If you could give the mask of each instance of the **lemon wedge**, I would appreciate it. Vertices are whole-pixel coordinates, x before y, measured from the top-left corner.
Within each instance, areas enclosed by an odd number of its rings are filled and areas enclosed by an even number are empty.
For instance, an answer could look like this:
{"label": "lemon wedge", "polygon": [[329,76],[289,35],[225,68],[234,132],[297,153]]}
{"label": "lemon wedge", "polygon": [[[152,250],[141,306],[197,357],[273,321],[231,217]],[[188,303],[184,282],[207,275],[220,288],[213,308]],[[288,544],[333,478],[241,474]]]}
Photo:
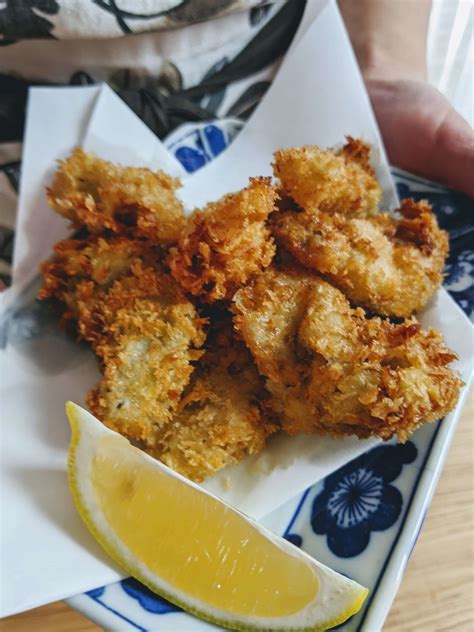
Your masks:
{"label": "lemon wedge", "polygon": [[68,467],[70,487],[78,511],[91,532],[111,557],[130,574],[173,603],[202,618],[235,630],[325,630],[343,622],[361,608],[368,592],[365,588],[321,564],[285,540],[276,536],[252,520],[133,446],[123,437],[108,429],[89,413],[71,401],[66,408],[72,431]]}

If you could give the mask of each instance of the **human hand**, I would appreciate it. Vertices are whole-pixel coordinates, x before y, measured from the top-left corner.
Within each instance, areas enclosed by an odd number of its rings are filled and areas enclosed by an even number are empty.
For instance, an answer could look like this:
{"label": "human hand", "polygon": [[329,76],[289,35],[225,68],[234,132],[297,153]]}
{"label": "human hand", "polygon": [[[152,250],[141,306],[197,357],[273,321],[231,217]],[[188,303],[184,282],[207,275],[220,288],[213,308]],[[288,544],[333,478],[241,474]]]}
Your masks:
{"label": "human hand", "polygon": [[454,109],[449,102],[436,88],[421,80],[382,79],[366,78],[366,85],[384,142],[390,163],[411,172],[416,173],[464,192],[474,198],[474,133],[470,126]]}
{"label": "human hand", "polygon": [[337,0],[360,67],[391,164],[419,174],[465,192],[474,198],[474,133],[470,126],[454,109],[443,95],[426,81],[427,75],[426,46],[432,0]]}

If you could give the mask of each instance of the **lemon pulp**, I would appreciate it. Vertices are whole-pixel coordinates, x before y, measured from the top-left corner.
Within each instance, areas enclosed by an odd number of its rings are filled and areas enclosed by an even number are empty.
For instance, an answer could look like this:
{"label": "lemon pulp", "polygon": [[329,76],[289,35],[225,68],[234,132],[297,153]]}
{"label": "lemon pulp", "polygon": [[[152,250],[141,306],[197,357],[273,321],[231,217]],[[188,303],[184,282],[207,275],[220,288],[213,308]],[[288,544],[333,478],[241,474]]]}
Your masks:
{"label": "lemon pulp", "polygon": [[116,437],[105,436],[100,439],[98,450],[93,460],[91,476],[97,500],[106,519],[130,552],[158,576],[180,590],[217,608],[221,608],[236,614],[274,617],[290,615],[300,611],[318,595],[319,582],[312,568],[303,560],[290,556],[257,530],[242,516],[223,506],[220,502],[165,472],[144,466],[141,455],[134,463],[124,461],[124,453]]}

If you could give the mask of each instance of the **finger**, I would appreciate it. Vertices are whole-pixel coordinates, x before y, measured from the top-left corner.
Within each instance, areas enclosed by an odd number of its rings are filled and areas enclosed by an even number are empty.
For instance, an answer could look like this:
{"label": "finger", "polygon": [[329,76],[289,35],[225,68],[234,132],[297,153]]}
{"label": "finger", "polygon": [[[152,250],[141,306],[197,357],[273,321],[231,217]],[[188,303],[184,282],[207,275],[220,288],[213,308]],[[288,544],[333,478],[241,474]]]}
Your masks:
{"label": "finger", "polygon": [[473,176],[474,144],[473,132],[468,124],[452,107],[448,101],[437,89],[423,82],[406,80],[398,81],[371,80],[366,83],[369,94],[391,164],[465,192],[474,198],[474,180]]}
{"label": "finger", "polygon": [[432,177],[446,184],[451,187],[465,192],[474,199],[474,133],[469,125],[452,107],[447,113],[436,133],[433,144],[434,148],[432,163]]}

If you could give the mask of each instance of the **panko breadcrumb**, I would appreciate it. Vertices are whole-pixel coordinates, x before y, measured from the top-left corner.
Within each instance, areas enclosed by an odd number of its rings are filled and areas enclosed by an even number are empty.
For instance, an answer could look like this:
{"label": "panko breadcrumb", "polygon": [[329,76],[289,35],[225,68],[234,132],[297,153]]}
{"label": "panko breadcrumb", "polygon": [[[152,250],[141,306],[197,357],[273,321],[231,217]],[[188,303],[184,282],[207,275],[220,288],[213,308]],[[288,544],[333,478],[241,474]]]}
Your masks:
{"label": "panko breadcrumb", "polygon": [[224,197],[218,201],[210,204],[202,211],[195,211],[188,221],[187,226],[176,248],[172,248],[168,262],[173,276],[184,289],[208,302],[231,299],[236,290],[269,265],[275,252],[275,246],[266,222],[268,217],[275,209],[277,194],[275,188],[271,186],[269,178],[251,178],[249,186],[241,191]]}
{"label": "panko breadcrumb", "polygon": [[277,267],[273,265],[234,295],[232,306],[235,328],[251,352],[262,375],[276,381],[281,381],[286,384],[297,384],[300,380],[301,372],[304,367],[297,356],[296,337],[306,304],[306,297],[315,280],[311,273],[303,274],[297,269]]}
{"label": "panko breadcrumb", "polygon": [[[55,245],[52,257],[41,264],[42,285],[37,298],[53,300],[61,315],[61,321],[64,326],[77,324],[79,313],[87,305],[91,310],[94,301],[101,293],[108,289],[115,280],[130,269],[132,262],[143,253],[143,245],[141,241],[122,237],[113,237],[90,236],[80,239],[68,239],[60,241]],[[159,251],[150,248],[150,257],[159,262]]]}
{"label": "panko breadcrumb", "polygon": [[284,193],[294,200],[302,209],[319,211],[332,214],[339,213],[353,217],[364,217],[377,211],[381,196],[381,190],[369,161],[370,147],[362,141],[348,137],[348,143],[337,153],[329,149],[323,150],[317,146],[307,146],[277,151],[274,156],[274,174],[279,180]]}
{"label": "panko breadcrumb", "polygon": [[446,232],[440,229],[428,201],[403,200],[399,212],[399,218],[383,213],[367,218],[330,217],[318,212],[287,212],[275,214],[272,220],[272,230],[279,245],[285,248],[303,265],[323,275],[346,294],[352,302],[380,315],[407,317],[423,308],[441,284],[444,265],[448,250],[448,237]]}
{"label": "panko breadcrumb", "polygon": [[180,408],[170,424],[163,429],[156,456],[173,469],[196,481],[200,481],[229,465],[237,463],[246,456],[259,453],[265,446],[267,437],[278,429],[263,412],[259,403],[263,395],[263,382],[247,349],[228,331],[220,335],[219,344],[203,356],[193,377],[192,385],[181,401]]}
{"label": "panko breadcrumb", "polygon": [[78,148],[66,159],[60,162],[52,183],[48,190],[48,201],[52,209],[72,222],[74,228],[85,227],[90,233],[99,233],[105,230],[109,230],[115,233],[147,238],[154,243],[169,244],[176,242],[184,223],[183,207],[174,193],[180,185],[179,180],[172,178],[161,171],[155,172],[145,168],[125,167],[108,162]]}
{"label": "panko breadcrumb", "polygon": [[90,343],[98,358],[103,378],[87,399],[91,411],[107,425],[128,437],[133,443],[191,479],[201,481],[221,469],[263,449],[270,434],[281,428],[290,435],[301,433],[390,437],[396,434],[403,441],[424,422],[438,419],[455,406],[461,382],[449,365],[456,357],[436,330],[423,331],[415,318],[397,324],[366,314],[361,305],[378,314],[403,317],[421,308],[439,286],[448,243],[426,202],[403,201],[398,219],[376,211],[382,194],[369,161],[369,146],[351,138],[339,153],[310,146],[276,152],[274,170],[281,183],[273,187],[270,178],[252,178],[247,188],[225,197],[186,219],[174,192],[179,183],[161,172],[117,166],[78,150],[61,163],[47,196],[53,209],[71,220],[78,234],[57,244],[50,260],[42,264],[43,284],[39,298],[51,300],[61,312],[62,322]]}
{"label": "panko breadcrumb", "polygon": [[[294,282],[301,276],[300,288],[309,283],[309,289],[297,295],[269,292],[262,301],[262,293],[265,283],[261,276],[250,288],[245,288],[245,304],[237,293],[235,307],[237,328],[251,349],[258,367],[264,372],[275,327],[278,332],[278,313],[285,313],[285,322],[292,322],[294,327],[283,336],[286,361],[295,368],[288,377],[284,372],[268,371],[266,386],[271,395],[269,406],[281,421],[284,430],[291,435],[303,432],[339,435],[353,434],[359,437],[378,436],[386,440],[396,434],[402,442],[424,422],[438,420],[456,405],[461,380],[448,366],[457,356],[444,345],[441,334],[433,330],[424,331],[415,319],[396,325],[379,318],[368,318],[362,308],[352,309],[348,300],[339,290],[321,279],[297,268],[281,271],[283,284],[290,275]],[[265,272],[274,288],[279,271],[270,269]]]}

